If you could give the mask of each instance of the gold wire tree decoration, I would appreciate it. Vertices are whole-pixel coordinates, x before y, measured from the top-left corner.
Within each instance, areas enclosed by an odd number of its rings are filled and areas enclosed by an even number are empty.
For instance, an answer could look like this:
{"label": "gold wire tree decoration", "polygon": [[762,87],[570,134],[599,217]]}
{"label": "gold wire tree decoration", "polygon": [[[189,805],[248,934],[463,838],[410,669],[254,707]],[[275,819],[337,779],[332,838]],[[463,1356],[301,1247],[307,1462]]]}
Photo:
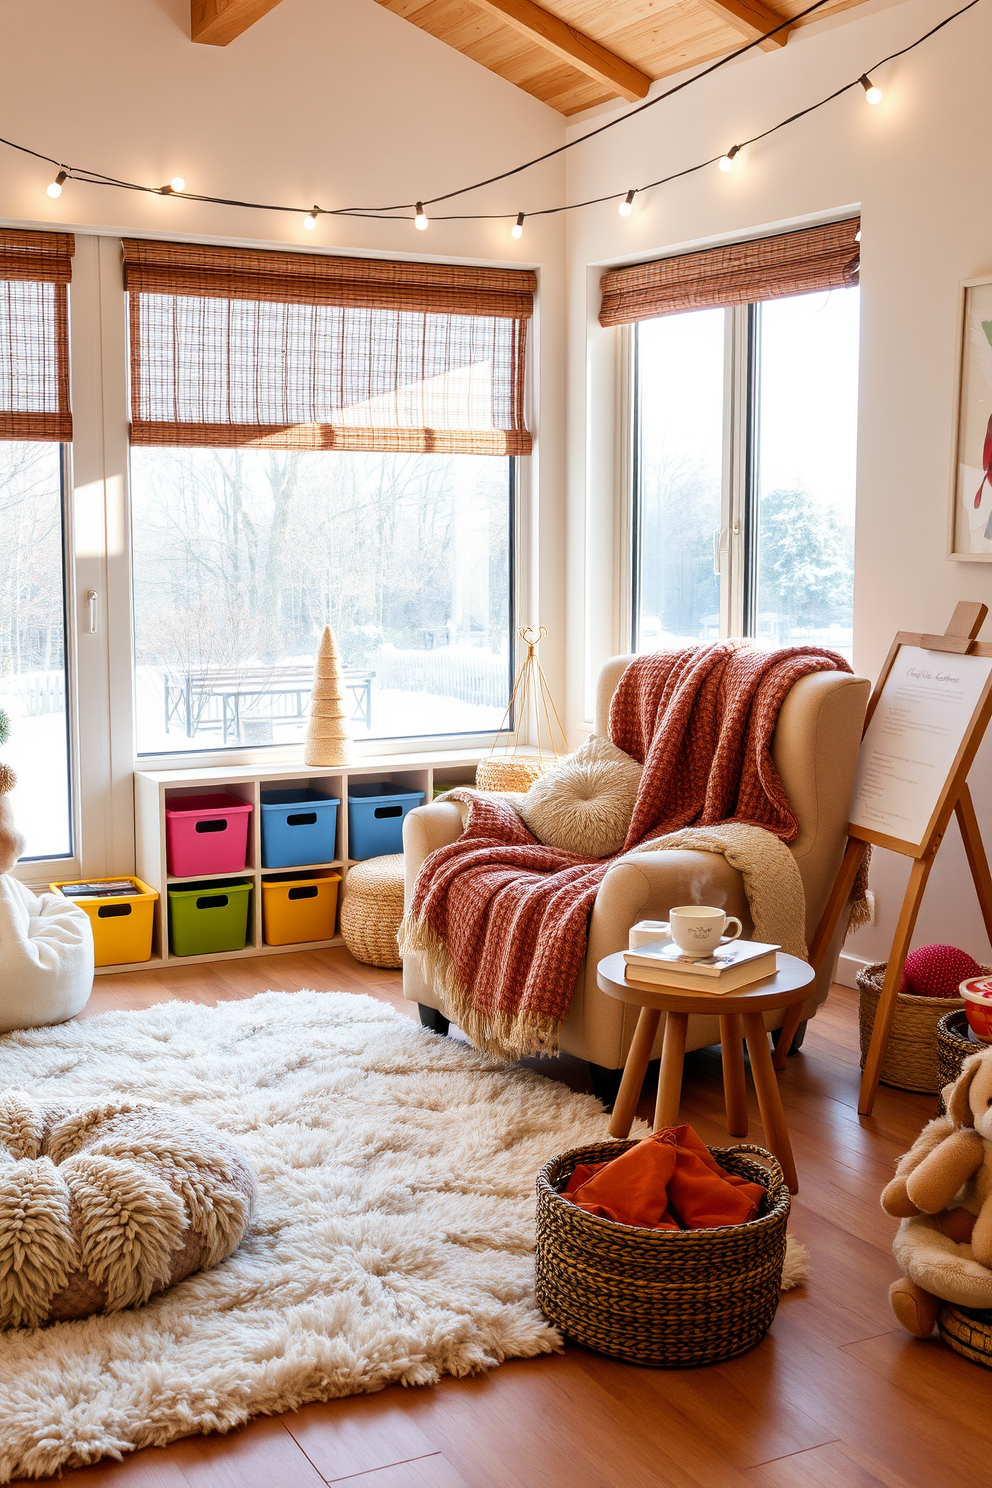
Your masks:
{"label": "gold wire tree decoration", "polygon": [[[527,653],[516,679],[510,699],[488,759],[479,762],[476,777],[477,788],[484,791],[525,791],[564,754],[569,752],[566,736],[548,683],[537,655],[537,648],[549,633],[543,625],[536,631],[530,626],[518,628],[517,634],[527,648]],[[532,752],[521,753],[517,745],[521,737],[533,739]]]}

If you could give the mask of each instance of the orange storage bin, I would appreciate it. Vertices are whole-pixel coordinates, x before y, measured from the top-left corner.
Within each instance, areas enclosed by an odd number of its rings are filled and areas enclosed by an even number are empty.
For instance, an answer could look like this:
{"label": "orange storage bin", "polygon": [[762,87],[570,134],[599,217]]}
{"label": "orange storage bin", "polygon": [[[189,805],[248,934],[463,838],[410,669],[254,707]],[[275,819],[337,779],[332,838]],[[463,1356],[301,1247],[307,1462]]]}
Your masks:
{"label": "orange storage bin", "polygon": [[[138,963],[151,959],[154,906],[160,894],[136,877],[120,876],[111,879],[73,880],[50,884],[51,890],[70,899],[88,915],[92,925],[96,966]],[[132,889],[117,894],[100,892],[100,885],[115,886],[128,882]]]}
{"label": "orange storage bin", "polygon": [[331,939],[335,932],[338,890],[341,876],[337,873],[321,876],[287,873],[270,876],[262,879],[263,940],[270,946]]}

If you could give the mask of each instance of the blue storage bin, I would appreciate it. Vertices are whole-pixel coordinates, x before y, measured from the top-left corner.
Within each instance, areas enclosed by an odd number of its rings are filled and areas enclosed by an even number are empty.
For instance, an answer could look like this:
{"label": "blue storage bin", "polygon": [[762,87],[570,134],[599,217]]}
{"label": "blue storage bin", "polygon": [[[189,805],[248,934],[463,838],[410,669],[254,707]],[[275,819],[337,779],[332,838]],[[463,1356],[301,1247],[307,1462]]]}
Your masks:
{"label": "blue storage bin", "polygon": [[405,789],[396,783],[388,781],[350,787],[348,797],[349,855],[351,859],[360,860],[402,852],[403,821],[406,815],[423,801],[425,792]]}
{"label": "blue storage bin", "polygon": [[336,821],[339,800],[305,787],[262,791],[261,796],[261,824],[262,864],[264,868],[290,867],[331,862],[335,859]]}

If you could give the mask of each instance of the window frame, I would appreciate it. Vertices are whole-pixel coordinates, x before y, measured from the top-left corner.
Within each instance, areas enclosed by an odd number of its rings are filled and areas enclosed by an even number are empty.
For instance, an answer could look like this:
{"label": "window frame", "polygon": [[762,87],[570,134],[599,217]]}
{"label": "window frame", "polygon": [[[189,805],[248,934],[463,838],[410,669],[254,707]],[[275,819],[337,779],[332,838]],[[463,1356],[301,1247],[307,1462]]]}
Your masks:
{"label": "window frame", "polygon": [[[137,769],[175,771],[180,785],[184,771],[302,765],[302,744],[191,752],[188,761],[179,754],[137,757],[134,706],[128,411],[129,373],[126,296],[121,281],[120,232],[77,230],[72,282],[68,292],[70,381],[74,421],[72,445],[63,445],[67,706],[72,778],[73,856],[28,860],[14,867],[13,875],[39,892],[56,880],[134,871],[134,774]],[[539,364],[541,337],[541,276],[539,267],[534,317],[526,348],[525,409],[535,440],[530,458],[513,457],[513,501],[510,547],[512,557],[510,674],[515,677],[523,650],[514,630],[536,612],[539,555],[535,539],[536,499],[540,454],[534,368]],[[486,749],[499,737],[495,730],[479,734],[411,736],[368,743],[356,741],[355,760]],[[87,594],[97,594],[97,628],[90,633]]]}
{"label": "window frame", "polygon": [[[718,543],[714,532],[714,570],[720,580],[720,637],[755,636],[758,599],[757,573],[758,533],[761,325],[760,305],[766,301],[724,306],[724,441],[720,530]],[[625,529],[622,545],[628,577],[620,596],[624,642],[633,653],[639,645],[640,567],[640,440],[639,333],[640,321],[618,327],[621,334],[621,381],[628,410],[626,420],[630,448],[620,480]]]}

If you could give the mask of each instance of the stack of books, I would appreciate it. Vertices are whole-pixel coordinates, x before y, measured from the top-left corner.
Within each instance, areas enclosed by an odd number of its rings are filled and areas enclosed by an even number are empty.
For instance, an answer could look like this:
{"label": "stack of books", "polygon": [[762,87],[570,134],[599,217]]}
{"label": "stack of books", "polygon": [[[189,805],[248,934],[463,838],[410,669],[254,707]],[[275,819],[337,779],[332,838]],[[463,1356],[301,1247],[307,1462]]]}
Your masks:
{"label": "stack of books", "polygon": [[122,878],[117,880],[87,881],[60,884],[59,891],[64,897],[77,901],[84,899],[90,900],[99,898],[138,897],[140,892],[131,878]]}
{"label": "stack of books", "polygon": [[680,989],[701,993],[720,994],[738,990],[774,976],[777,970],[777,945],[741,940],[728,941],[711,955],[700,958],[688,957],[671,939],[665,938],[624,952],[627,982]]}

